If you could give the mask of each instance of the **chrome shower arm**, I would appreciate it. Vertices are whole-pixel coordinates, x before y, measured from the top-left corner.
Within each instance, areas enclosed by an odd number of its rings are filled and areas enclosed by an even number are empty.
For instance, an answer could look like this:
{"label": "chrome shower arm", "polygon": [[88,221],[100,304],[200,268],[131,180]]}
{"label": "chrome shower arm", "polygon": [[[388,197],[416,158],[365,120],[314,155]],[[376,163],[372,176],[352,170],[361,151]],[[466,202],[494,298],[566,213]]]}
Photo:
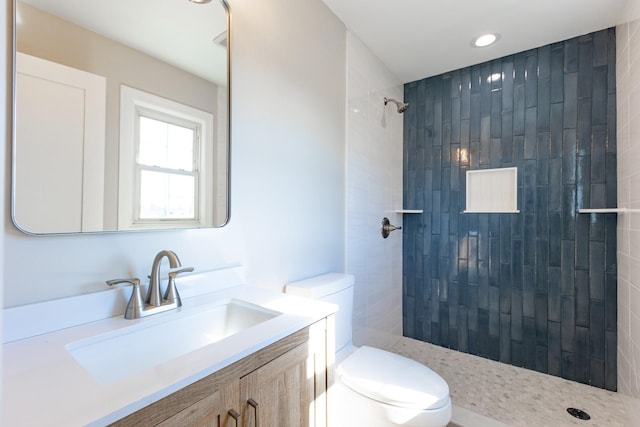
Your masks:
{"label": "chrome shower arm", "polygon": [[402,113],[406,111],[406,110],[409,106],[409,104],[397,100],[393,98],[389,98],[385,97],[384,102],[385,106],[390,102],[394,103],[396,105],[398,113]]}

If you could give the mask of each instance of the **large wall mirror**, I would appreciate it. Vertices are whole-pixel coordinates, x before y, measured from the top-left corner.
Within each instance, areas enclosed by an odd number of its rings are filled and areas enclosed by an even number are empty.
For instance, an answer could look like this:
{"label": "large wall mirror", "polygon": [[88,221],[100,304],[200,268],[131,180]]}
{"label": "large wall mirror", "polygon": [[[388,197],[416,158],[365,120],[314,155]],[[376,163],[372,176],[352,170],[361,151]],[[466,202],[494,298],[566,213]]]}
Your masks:
{"label": "large wall mirror", "polygon": [[18,228],[30,234],[54,234],[176,228],[220,227],[229,220],[229,69],[229,8],[224,0],[15,0],[14,131],[12,169],[12,218]]}

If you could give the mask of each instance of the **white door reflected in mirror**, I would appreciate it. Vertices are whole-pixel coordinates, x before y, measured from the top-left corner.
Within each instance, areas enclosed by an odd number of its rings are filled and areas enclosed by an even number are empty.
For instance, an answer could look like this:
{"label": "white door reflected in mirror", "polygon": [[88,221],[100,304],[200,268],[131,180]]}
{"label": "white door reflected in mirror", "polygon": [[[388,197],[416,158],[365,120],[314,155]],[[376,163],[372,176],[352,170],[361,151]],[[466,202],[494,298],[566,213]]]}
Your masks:
{"label": "white door reflected in mirror", "polygon": [[20,219],[20,226],[34,233],[47,233],[50,229],[74,232],[102,230],[104,207],[104,171],[106,82],[104,77],[17,52],[16,58],[16,108],[15,133],[20,136],[20,144],[14,147],[14,162],[21,166],[14,169],[14,217]]}

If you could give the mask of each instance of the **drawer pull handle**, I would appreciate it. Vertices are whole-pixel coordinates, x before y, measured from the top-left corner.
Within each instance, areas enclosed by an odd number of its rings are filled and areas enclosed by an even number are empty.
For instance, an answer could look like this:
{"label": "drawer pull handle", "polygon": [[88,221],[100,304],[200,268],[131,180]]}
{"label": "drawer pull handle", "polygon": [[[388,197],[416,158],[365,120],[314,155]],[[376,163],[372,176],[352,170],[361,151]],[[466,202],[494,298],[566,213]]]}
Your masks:
{"label": "drawer pull handle", "polygon": [[235,423],[236,427],[239,427],[239,422],[240,414],[236,411],[234,409],[230,409],[228,412],[228,413],[235,421]]}
{"label": "drawer pull handle", "polygon": [[254,408],[255,419],[254,417],[255,422],[254,427],[259,427],[259,412],[258,414],[259,408],[258,410],[259,404],[253,398],[249,398],[251,399],[248,399],[247,403]]}

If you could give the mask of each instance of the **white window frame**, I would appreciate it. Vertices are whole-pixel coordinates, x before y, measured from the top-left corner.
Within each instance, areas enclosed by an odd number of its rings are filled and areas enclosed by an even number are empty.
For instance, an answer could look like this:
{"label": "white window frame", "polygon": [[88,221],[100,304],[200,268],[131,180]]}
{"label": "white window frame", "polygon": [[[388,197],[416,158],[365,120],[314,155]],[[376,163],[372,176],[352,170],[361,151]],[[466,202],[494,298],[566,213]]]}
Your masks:
{"label": "white window frame", "polygon": [[[161,97],[126,86],[121,84],[120,103],[120,136],[118,230],[133,229],[164,228],[187,227],[205,227],[211,225],[213,218],[213,204],[207,194],[213,191],[213,141],[214,135],[213,114]],[[176,123],[185,122],[194,123],[199,130],[199,143],[194,154],[194,167],[197,171],[196,175],[196,206],[195,219],[138,219],[139,205],[139,167],[136,160],[137,146],[138,119],[140,115],[165,121],[162,116],[176,119],[167,122]]]}

